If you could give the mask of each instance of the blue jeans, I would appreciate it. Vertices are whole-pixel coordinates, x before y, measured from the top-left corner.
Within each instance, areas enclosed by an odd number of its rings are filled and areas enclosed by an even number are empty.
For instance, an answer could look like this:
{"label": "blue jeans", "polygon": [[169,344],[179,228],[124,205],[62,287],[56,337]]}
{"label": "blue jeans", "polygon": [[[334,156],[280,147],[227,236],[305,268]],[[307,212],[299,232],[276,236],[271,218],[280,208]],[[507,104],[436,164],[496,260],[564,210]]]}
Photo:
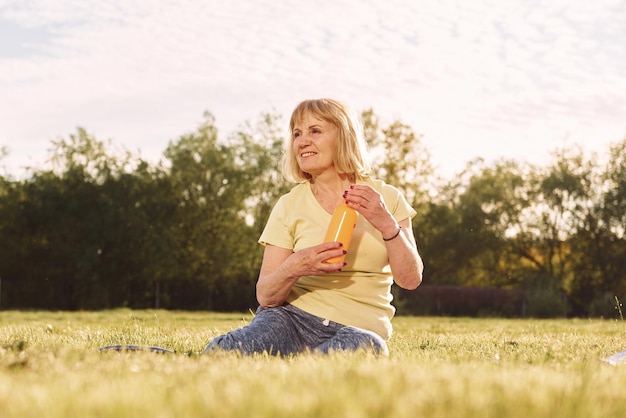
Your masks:
{"label": "blue jeans", "polygon": [[270,354],[284,356],[308,351],[326,354],[330,352],[341,351],[353,351],[361,349],[370,350],[377,354],[388,356],[388,348],[385,340],[373,332],[355,327],[347,326],[312,315],[290,304],[284,304],[277,307],[265,308],[259,307],[253,320],[246,326],[216,337],[210,341],[204,352],[208,352],[219,349],[239,352],[243,354],[261,353],[266,352]]}

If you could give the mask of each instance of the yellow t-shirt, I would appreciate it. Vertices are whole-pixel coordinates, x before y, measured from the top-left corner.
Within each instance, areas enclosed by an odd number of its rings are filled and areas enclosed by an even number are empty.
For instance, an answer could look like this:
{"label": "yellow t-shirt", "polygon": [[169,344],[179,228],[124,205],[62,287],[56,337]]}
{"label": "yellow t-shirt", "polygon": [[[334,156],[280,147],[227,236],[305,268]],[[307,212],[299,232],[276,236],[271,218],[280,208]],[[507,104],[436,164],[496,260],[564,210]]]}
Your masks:
{"label": "yellow t-shirt", "polygon": [[[340,272],[316,276],[301,276],[292,289],[287,300],[291,304],[311,314],[342,324],[366,329],[376,333],[386,340],[391,337],[392,330],[391,319],[395,313],[395,309],[391,304],[392,299],[391,288],[393,281],[386,248],[380,232],[373,227],[366,219],[360,216],[357,223],[345,261],[347,265]],[[297,251],[322,243],[332,215],[327,212],[314,197],[309,182],[304,182],[297,185],[288,193],[281,197],[273,209],[259,241],[263,245],[268,244]],[[397,189],[379,180],[366,179],[357,183],[370,185],[382,195],[386,206],[396,220],[400,221],[415,216],[416,212]]]}

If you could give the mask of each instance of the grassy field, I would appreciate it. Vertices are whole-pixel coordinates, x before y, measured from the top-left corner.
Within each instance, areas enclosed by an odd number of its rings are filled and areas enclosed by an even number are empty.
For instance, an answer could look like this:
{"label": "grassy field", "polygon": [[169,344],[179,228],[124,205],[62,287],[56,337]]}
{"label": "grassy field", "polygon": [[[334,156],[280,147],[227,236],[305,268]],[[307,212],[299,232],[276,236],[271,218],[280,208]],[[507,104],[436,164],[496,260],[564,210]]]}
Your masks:
{"label": "grassy field", "polygon": [[[241,326],[251,319],[251,314],[118,310],[99,312],[0,312],[0,414],[1,418],[28,417],[64,418],[69,417],[328,417],[412,417],[626,417],[626,365],[611,366],[601,359],[626,349],[626,322],[615,320],[524,320],[416,317],[396,317],[389,358],[377,358],[367,353],[337,354],[329,356],[304,355],[283,359],[266,356],[241,357],[231,353],[197,354],[213,335]],[[175,350],[176,354],[157,354],[150,352],[99,352],[98,348],[113,344],[148,344]]]}

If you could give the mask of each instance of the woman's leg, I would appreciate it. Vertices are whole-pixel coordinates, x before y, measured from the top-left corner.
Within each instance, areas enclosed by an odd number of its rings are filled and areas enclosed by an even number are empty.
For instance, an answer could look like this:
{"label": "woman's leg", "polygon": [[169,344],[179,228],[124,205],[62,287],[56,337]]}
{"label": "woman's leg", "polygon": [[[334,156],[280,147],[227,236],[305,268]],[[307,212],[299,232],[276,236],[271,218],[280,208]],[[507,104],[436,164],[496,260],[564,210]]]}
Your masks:
{"label": "woman's leg", "polygon": [[303,351],[305,348],[298,331],[291,317],[291,313],[283,306],[268,308],[259,308],[250,324],[238,329],[216,337],[208,344],[204,351],[204,353],[219,349],[233,351],[238,351],[244,354],[249,354],[266,352],[273,355],[287,355]]}
{"label": "woman's leg", "polygon": [[343,351],[371,350],[378,355],[388,356],[389,352],[385,340],[375,333],[370,331],[350,326],[343,326],[338,330],[334,336],[316,347],[314,351],[326,354],[330,352]]}
{"label": "woman's leg", "polygon": [[205,352],[222,349],[238,351],[245,354],[260,353],[265,352],[275,355],[288,355],[301,352],[308,349],[314,352],[327,354],[334,351],[353,351],[361,349],[372,350],[377,354],[388,355],[388,349],[385,340],[373,332],[358,328],[339,324],[307,313],[289,304],[277,307],[267,308],[259,308],[251,323],[241,328],[216,337],[205,347]]}

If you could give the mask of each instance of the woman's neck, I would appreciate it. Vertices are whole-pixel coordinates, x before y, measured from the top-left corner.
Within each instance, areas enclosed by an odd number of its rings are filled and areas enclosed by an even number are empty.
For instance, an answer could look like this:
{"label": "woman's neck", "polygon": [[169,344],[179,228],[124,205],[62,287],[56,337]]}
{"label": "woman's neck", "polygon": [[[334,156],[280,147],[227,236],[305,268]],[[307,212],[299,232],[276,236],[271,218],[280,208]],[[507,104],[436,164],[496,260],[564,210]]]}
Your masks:
{"label": "woman's neck", "polygon": [[343,175],[334,175],[336,176],[323,178],[319,177],[310,180],[311,189],[315,197],[323,208],[332,213],[335,207],[342,203],[344,191],[348,189],[350,185],[355,183],[353,176]]}
{"label": "woman's neck", "polygon": [[349,188],[350,185],[355,183],[354,176],[346,174],[332,174],[334,175],[314,177],[310,181],[312,190],[317,193],[321,193],[331,195],[339,194],[341,196],[345,190]]}

